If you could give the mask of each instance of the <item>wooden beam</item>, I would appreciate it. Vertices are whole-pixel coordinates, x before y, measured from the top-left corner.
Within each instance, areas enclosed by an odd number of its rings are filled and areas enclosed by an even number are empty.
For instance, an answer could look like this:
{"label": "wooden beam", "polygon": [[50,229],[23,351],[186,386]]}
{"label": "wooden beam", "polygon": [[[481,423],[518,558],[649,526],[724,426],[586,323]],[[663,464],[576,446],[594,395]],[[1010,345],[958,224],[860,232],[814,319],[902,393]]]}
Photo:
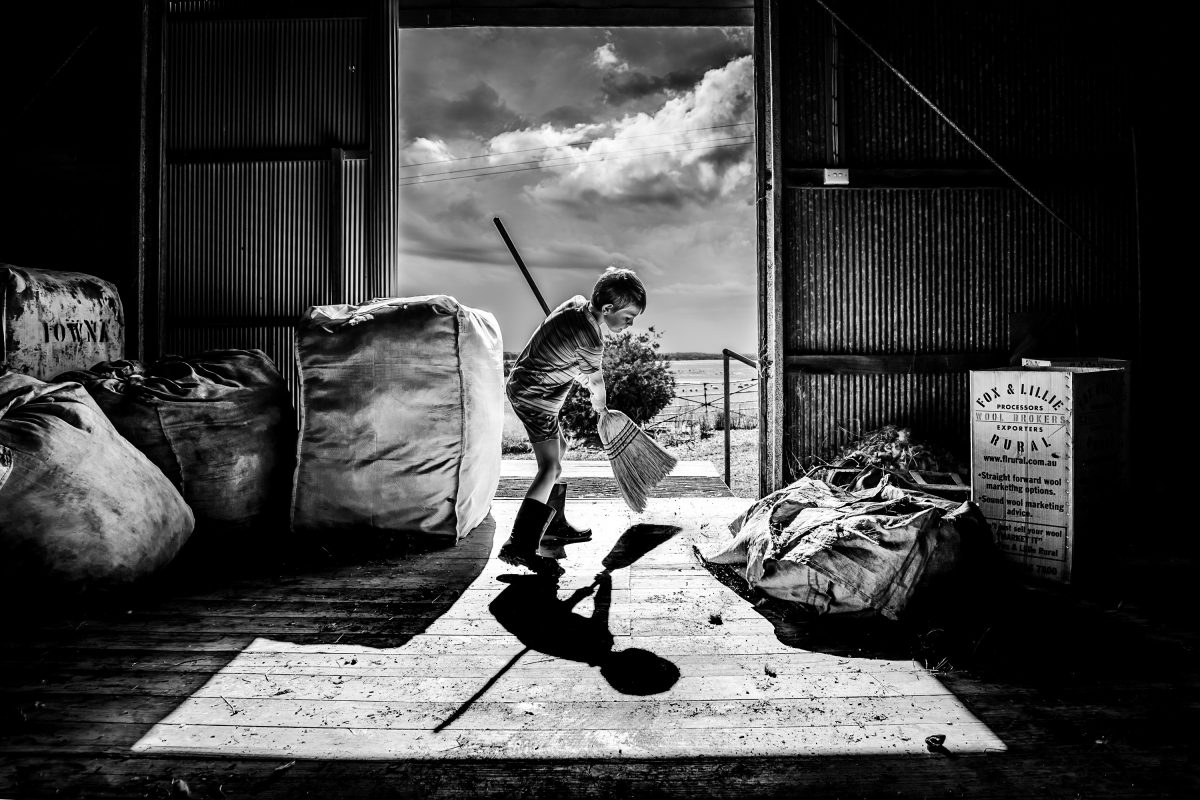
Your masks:
{"label": "wooden beam", "polygon": [[782,131],[780,87],[780,8],[778,0],[759,0],[755,7],[756,20],[754,44],[756,103],[757,182],[756,186],[757,226],[759,369],[759,496],[765,496],[783,486],[784,466],[784,406],[782,360],[784,335],[783,291],[784,239],[783,216]]}
{"label": "wooden beam", "polygon": [[[790,167],[785,169],[785,183],[788,188],[827,188],[839,190],[881,188],[994,188],[1017,189],[1011,180],[999,171],[991,168],[853,168],[842,164],[840,168],[849,169],[849,183],[842,185],[825,185],[825,167]],[[1081,166],[1077,167],[1056,167],[1050,171],[1037,167],[1028,167],[1017,172],[1040,174],[1037,180],[1028,182],[1042,188],[1076,187],[1114,179],[1110,170]]]}
{"label": "wooden beam", "polygon": [[785,360],[787,371],[813,374],[868,374],[951,373],[1006,366],[1009,360],[1008,355],[999,353],[969,354],[900,354],[890,355],[822,354],[790,355]]}

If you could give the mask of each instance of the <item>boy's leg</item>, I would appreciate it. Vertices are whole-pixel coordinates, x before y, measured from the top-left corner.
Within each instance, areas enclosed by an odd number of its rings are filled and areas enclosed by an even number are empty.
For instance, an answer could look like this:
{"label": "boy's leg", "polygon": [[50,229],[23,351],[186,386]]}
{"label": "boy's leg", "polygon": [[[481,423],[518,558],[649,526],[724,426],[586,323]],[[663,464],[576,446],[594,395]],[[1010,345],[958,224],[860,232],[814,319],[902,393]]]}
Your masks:
{"label": "boy's leg", "polygon": [[563,569],[555,560],[538,554],[537,550],[543,533],[556,512],[546,503],[555,480],[560,472],[560,443],[556,437],[545,441],[532,443],[538,466],[538,471],[517,514],[512,533],[499,552],[499,558],[506,563],[524,567],[540,574],[555,577],[563,575]]}
{"label": "boy's leg", "polygon": [[532,444],[538,469],[529,489],[526,494],[527,498],[534,499],[541,503],[547,503],[554,484],[561,474],[561,459],[566,447],[565,440],[560,432],[559,437]]}
{"label": "boy's leg", "polygon": [[[583,542],[591,540],[591,530],[577,528],[566,520],[565,508],[567,489],[566,482],[560,479],[553,484],[547,503],[557,511],[544,535],[544,540],[552,542],[571,543]],[[561,458],[569,451],[569,443],[560,431],[559,437],[560,451],[560,466],[559,473],[561,476]]]}

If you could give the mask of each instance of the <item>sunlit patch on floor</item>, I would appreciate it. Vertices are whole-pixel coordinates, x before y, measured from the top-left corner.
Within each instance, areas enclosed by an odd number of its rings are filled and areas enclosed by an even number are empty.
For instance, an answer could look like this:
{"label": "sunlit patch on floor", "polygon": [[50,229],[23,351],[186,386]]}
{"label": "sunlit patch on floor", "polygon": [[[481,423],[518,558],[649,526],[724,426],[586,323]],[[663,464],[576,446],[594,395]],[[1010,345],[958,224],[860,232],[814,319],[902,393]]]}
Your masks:
{"label": "sunlit patch on floor", "polygon": [[[346,644],[304,645],[259,638],[133,745],[134,752],[311,759],[667,758],[671,757],[929,754],[926,737],[942,735],[948,753],[1002,752],[1006,745],[968,710],[932,673],[908,660],[844,657],[782,644],[771,622],[697,563],[691,548],[700,527],[732,519],[747,503],[736,498],[654,499],[645,514],[635,516],[618,500],[577,502],[572,517],[594,529],[594,541],[567,547],[566,572],[556,588],[519,575],[494,558],[447,612],[400,647],[382,649]],[[655,681],[631,682],[614,665],[621,661],[660,669]],[[517,501],[497,501],[493,510],[499,532],[510,528]]]}

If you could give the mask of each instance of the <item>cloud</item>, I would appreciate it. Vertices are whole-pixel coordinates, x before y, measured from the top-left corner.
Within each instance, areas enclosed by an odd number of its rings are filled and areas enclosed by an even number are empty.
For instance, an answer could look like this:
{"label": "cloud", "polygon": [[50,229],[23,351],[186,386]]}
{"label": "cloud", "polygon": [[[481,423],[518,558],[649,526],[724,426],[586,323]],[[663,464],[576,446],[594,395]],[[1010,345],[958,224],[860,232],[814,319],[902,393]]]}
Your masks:
{"label": "cloud", "polygon": [[622,105],[631,100],[636,100],[659,94],[671,94],[692,88],[703,76],[704,70],[697,69],[685,71],[672,71],[664,75],[650,75],[641,71],[628,71],[604,76],[601,87],[601,92],[604,102],[613,105]]}
{"label": "cloud", "polygon": [[552,125],[571,126],[592,124],[596,119],[593,113],[585,108],[574,105],[560,105],[543,114],[540,121]]}
{"label": "cloud", "polygon": [[757,286],[753,281],[739,280],[726,280],[717,282],[706,283],[694,282],[679,282],[655,287],[656,294],[675,296],[688,296],[715,297],[757,295]]}
{"label": "cloud", "polygon": [[[436,261],[480,265],[495,265],[508,269],[513,267],[513,260],[494,226],[492,213],[485,210],[478,197],[471,192],[445,199],[438,203],[406,204],[402,206],[401,223],[402,252]],[[535,240],[519,244],[522,260],[539,270],[578,271],[597,276],[608,265],[622,266],[653,275],[662,274],[662,268],[651,259],[592,243],[551,239],[539,241]]]}
{"label": "cloud", "polygon": [[[606,206],[681,208],[690,203],[707,205],[729,195],[739,184],[753,177],[753,65],[751,56],[742,56],[717,69],[708,70],[689,90],[667,100],[653,113],[630,114],[606,125],[558,127],[549,124],[495,135],[485,146],[494,154],[522,151],[521,162],[538,161],[538,182],[526,190],[535,201],[562,205],[593,219]],[[515,155],[494,158],[492,164],[515,164]]]}
{"label": "cloud", "polygon": [[402,165],[427,164],[434,162],[452,161],[455,157],[445,141],[419,137],[405,146],[401,152],[401,161]]}
{"label": "cloud", "polygon": [[474,86],[452,97],[442,96],[433,91],[424,77],[414,77],[401,84],[401,112],[406,138],[410,140],[435,136],[442,139],[489,137],[504,131],[529,125],[529,121],[508,106],[493,87],[483,80],[478,81]]}
{"label": "cloud", "polygon": [[596,48],[593,53],[592,62],[594,66],[603,71],[612,71],[621,72],[628,69],[628,65],[616,54],[613,43],[610,41]]}

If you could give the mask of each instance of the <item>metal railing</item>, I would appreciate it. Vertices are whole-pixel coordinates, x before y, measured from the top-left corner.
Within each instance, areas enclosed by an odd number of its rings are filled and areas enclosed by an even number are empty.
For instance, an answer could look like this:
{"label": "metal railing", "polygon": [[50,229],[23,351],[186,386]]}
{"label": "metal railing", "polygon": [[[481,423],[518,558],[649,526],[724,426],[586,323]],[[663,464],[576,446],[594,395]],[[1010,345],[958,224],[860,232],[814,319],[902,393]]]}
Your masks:
{"label": "metal railing", "polygon": [[724,455],[725,481],[726,485],[731,487],[731,436],[730,431],[732,427],[730,412],[730,357],[758,370],[758,363],[728,349],[722,349],[723,361],[723,373],[724,383],[723,388],[724,410]]}

